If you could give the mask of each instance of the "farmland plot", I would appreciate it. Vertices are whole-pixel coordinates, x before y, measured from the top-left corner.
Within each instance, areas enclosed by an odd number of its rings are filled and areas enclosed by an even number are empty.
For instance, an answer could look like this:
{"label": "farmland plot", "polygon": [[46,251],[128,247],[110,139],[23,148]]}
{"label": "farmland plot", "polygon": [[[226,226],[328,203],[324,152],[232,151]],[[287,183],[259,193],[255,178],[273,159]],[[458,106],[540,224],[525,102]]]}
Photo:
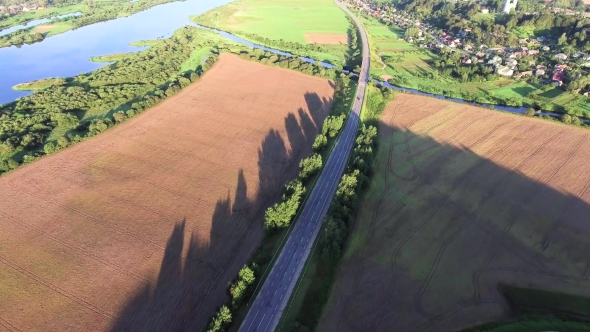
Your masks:
{"label": "farmland plot", "polygon": [[381,118],[380,141],[375,177],[358,213],[345,256],[318,329],[324,331],[454,331],[478,324],[507,318],[508,306],[498,288],[499,283],[590,296],[590,260],[587,254],[590,249],[588,216],[590,212],[590,146],[586,130],[419,96],[401,94],[385,111]]}
{"label": "farmland plot", "polygon": [[231,55],[222,55],[217,64],[196,83],[144,113],[98,136],[37,161],[0,178],[0,312],[0,325],[10,330],[43,331],[79,331],[202,330],[215,308],[225,302],[227,286],[260,243],[262,236],[262,213],[265,207],[279,199],[282,185],[296,176],[300,159],[310,153],[314,138],[331,105],[334,86],[327,80],[253,63]]}

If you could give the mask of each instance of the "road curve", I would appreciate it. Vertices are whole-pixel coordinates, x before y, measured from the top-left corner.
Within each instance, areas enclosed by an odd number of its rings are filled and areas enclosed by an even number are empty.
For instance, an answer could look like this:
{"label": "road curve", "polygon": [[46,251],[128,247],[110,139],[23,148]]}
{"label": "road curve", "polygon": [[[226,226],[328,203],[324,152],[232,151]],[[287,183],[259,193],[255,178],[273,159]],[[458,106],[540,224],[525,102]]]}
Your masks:
{"label": "road curve", "polygon": [[274,331],[277,326],[312,248],[346,165],[351,150],[353,145],[360,120],[360,113],[364,98],[365,89],[369,75],[370,60],[368,42],[365,30],[360,22],[346,7],[342,2],[335,1],[338,6],[350,15],[360,32],[362,41],[362,64],[357,93],[352,109],[344,128],[329,157],[284,247],[261,288],[239,330],[240,332],[267,331]]}

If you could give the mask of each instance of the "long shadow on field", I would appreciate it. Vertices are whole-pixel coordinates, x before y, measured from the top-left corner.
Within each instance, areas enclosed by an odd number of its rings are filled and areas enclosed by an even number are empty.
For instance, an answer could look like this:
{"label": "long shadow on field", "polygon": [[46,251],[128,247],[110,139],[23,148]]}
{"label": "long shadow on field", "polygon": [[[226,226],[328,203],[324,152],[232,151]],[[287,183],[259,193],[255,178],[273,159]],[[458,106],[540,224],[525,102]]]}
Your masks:
{"label": "long shadow on field", "polygon": [[[438,121],[419,122],[428,112],[418,107],[411,109],[398,101],[399,108],[391,118],[395,126],[381,122],[379,151],[371,191],[366,195],[348,243],[352,243],[340,268],[327,306],[317,329],[323,331],[456,331],[470,326],[509,317],[509,309],[498,289],[498,283],[590,296],[590,242],[586,240],[590,235],[590,168],[583,159],[589,148],[589,134],[564,126],[546,126],[547,130],[534,129],[544,125],[543,121],[509,116],[474,114],[472,119],[463,123]],[[316,324],[302,317],[301,322],[309,326]],[[419,132],[411,131],[419,125]]]}
{"label": "long shadow on field", "polygon": [[305,97],[309,114],[302,109],[288,115],[283,130],[271,129],[260,144],[258,151],[258,189],[253,198],[248,196],[248,186],[243,169],[236,169],[237,181],[233,197],[229,193],[217,201],[211,222],[210,238],[208,243],[201,243],[193,232],[189,237],[185,221],[179,221],[174,227],[166,245],[157,281],[152,284],[141,286],[118,313],[118,318],[112,326],[111,331],[199,331],[203,330],[216,309],[228,299],[227,286],[237,275],[238,270],[245,265],[260,243],[263,235],[262,219],[265,209],[279,200],[283,185],[296,177],[300,160],[310,153],[313,140],[329,110],[324,110],[332,100],[323,100],[315,94],[309,93]]}

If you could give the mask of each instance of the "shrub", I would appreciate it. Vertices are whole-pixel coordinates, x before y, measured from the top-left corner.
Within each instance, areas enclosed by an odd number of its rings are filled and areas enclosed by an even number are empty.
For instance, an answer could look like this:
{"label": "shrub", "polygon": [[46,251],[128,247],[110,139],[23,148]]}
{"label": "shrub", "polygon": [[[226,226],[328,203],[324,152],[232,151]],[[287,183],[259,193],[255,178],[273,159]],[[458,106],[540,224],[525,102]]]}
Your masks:
{"label": "shrub", "polygon": [[299,179],[304,180],[311,176],[315,175],[322,167],[322,156],[316,153],[301,160],[300,164],[300,168]]}

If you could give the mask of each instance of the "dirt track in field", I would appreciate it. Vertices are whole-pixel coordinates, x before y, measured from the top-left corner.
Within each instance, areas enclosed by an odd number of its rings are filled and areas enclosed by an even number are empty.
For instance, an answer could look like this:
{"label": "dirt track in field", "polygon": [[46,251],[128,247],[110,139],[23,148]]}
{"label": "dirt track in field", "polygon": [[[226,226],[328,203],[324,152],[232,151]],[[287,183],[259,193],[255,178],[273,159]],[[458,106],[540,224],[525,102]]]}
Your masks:
{"label": "dirt track in field", "polygon": [[223,54],[218,63],[199,81],[150,110],[98,136],[26,166],[0,178],[0,318],[0,326],[10,330],[37,331],[127,331],[202,330],[215,309],[225,301],[227,284],[247,261],[262,238],[262,210],[279,198],[282,185],[296,176],[300,159],[310,153],[317,129],[329,111],[334,88],[329,81],[286,70],[268,67]]}
{"label": "dirt track in field", "polygon": [[348,36],[345,34],[305,34],[305,38],[307,43],[328,44],[348,44]]}
{"label": "dirt track in field", "polygon": [[499,282],[590,296],[589,222],[590,208],[590,132],[582,129],[420,96],[401,94],[389,105],[381,118],[380,141],[375,177],[370,190],[365,197],[349,240],[347,251],[319,327],[320,331],[453,331],[507,317],[507,305],[497,290]]}

